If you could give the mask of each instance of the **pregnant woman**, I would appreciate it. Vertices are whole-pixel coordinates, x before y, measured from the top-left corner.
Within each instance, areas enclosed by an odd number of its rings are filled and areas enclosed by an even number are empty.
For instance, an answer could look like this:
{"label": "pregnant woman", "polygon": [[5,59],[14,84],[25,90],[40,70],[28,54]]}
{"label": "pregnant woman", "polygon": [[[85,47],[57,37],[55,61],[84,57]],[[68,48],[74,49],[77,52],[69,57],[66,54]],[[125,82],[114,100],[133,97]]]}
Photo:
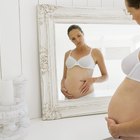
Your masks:
{"label": "pregnant woman", "polygon": [[[108,128],[111,134],[114,138],[117,138],[125,140],[140,140],[140,48],[139,48],[125,58],[122,62],[122,68],[123,72],[127,75],[120,85],[117,89],[110,102],[108,110],[108,118],[106,118],[108,124]],[[133,19],[137,21],[138,24],[140,24],[140,0],[125,0],[126,7],[128,12],[132,15]]]}
{"label": "pregnant woman", "polygon": [[[85,96],[92,95],[90,94],[94,91],[93,84],[93,83],[98,82],[102,82],[106,80],[108,76],[102,53],[101,52],[99,49],[92,48],[87,45],[84,40],[84,34],[81,28],[77,25],[71,25],[68,29],[67,33],[69,38],[75,45],[76,46],[75,49],[69,51],[65,53],[63,77],[61,81],[61,90],[64,95],[67,99],[74,99],[79,98]],[[91,77],[93,76],[93,72],[96,64],[97,64],[100,70],[101,76],[97,77]]]}

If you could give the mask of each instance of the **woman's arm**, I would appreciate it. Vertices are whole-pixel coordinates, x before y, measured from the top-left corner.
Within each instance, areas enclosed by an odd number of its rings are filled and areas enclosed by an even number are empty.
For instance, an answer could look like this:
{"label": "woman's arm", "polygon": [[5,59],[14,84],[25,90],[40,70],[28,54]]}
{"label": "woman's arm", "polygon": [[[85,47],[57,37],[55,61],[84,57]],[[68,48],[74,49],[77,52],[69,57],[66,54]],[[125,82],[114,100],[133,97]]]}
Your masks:
{"label": "woman's arm", "polygon": [[66,77],[67,72],[67,68],[65,62],[66,64],[67,53],[65,53],[64,60],[63,75],[61,82],[61,91],[63,87],[64,88],[65,88],[65,84],[64,84]]}
{"label": "woman's arm", "polygon": [[140,137],[140,118],[138,118],[134,120],[118,124],[112,119],[108,118],[106,118],[106,119],[108,126],[109,131],[111,135],[115,138],[124,138],[129,137],[127,138],[134,137]]}
{"label": "woman's arm", "polygon": [[94,60],[98,66],[100,70],[101,74],[101,76],[97,77],[85,78],[87,79],[80,80],[84,83],[83,84],[80,89],[83,96],[84,95],[85,95],[89,89],[90,87],[90,85],[94,84],[92,83],[97,83],[104,82],[106,79],[107,81],[108,75],[105,64],[103,56],[100,50],[98,49],[93,49],[92,54],[92,56]]}
{"label": "woman's arm", "polygon": [[65,81],[67,73],[67,68],[65,62],[66,64],[66,60],[70,52],[71,51],[69,51],[65,53],[64,62],[63,76],[61,82],[61,91],[64,95],[66,98],[71,99],[74,97],[72,95],[68,93],[67,89],[65,87]]}
{"label": "woman's arm", "polygon": [[92,51],[92,55],[94,59],[94,60],[98,66],[100,70],[101,76],[97,77],[93,77],[93,83],[97,82],[96,83],[102,82],[108,79],[108,75],[104,60],[103,55],[99,49],[95,49]]}

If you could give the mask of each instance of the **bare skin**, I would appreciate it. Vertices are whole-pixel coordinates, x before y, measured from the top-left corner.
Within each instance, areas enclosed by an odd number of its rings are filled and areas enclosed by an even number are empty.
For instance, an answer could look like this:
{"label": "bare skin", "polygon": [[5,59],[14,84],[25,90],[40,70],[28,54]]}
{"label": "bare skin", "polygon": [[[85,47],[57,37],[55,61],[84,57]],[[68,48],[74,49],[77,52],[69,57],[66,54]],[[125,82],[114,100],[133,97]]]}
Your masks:
{"label": "bare skin", "polygon": [[[123,82],[120,85],[113,96],[110,102],[108,110],[108,117],[114,120],[115,120],[116,123],[119,124],[133,120],[134,120],[140,117],[139,104],[140,106],[140,93],[139,95],[140,89],[140,83],[136,81],[126,78],[125,78]],[[140,140],[140,137],[134,138],[130,137],[130,138],[123,136],[125,137],[121,137],[125,140]]]}
{"label": "bare skin", "polygon": [[140,26],[140,8],[138,9],[132,8],[134,7],[129,7],[126,0],[125,0],[125,4],[127,9],[127,11],[131,16],[132,14],[132,19],[136,21],[138,25],[139,24]]}
{"label": "bare skin", "polygon": [[[139,110],[140,102],[140,82],[135,81],[127,78],[125,78],[116,91],[110,102],[108,110],[108,116],[106,119],[109,131],[113,138],[119,138],[125,140],[140,140],[140,108]],[[126,0],[125,0],[125,4],[128,12],[137,23],[140,24],[140,8],[137,9],[133,7],[129,7],[128,5],[128,1]],[[139,61],[140,59],[140,52],[139,54]]]}
{"label": "bare skin", "polygon": [[[65,80],[65,88],[67,89],[68,93],[72,95],[74,98],[78,98],[86,95],[92,92],[93,92],[93,85],[91,85],[84,90],[83,88],[82,90],[82,86],[83,86],[85,82],[84,79],[90,78],[89,79],[92,77],[91,73],[92,75],[92,71],[88,69],[82,69],[77,66],[73,68],[68,70],[67,73],[67,78]],[[84,91],[86,90],[87,92]]]}
{"label": "bare skin", "polygon": [[[102,82],[106,80],[108,76],[104,61],[103,56],[100,50],[98,49],[93,49],[91,53],[93,60],[98,66],[100,70],[101,74],[101,76],[97,77],[92,77],[93,71],[92,69],[88,69],[79,67],[80,66],[75,66],[72,68],[68,69],[66,66],[66,60],[70,53],[70,51],[66,52],[65,55],[64,64],[64,68],[63,77],[61,81],[61,90],[65,97],[69,99],[74,99],[82,97],[93,92],[93,83],[98,82]],[[77,60],[89,54],[91,49],[84,41],[84,36],[82,32],[81,33],[78,29],[74,29],[70,31],[69,36],[70,40],[75,44],[76,48],[73,50],[72,51],[71,56]]]}

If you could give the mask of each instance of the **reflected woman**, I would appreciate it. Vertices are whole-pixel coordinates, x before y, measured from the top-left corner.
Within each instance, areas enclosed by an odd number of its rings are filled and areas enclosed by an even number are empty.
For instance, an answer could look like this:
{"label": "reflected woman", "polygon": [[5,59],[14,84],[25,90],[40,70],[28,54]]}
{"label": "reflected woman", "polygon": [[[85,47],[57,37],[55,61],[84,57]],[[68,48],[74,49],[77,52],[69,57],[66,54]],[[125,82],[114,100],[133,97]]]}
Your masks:
{"label": "reflected woman", "polygon": [[[79,98],[84,96],[85,97],[90,96],[93,91],[94,91],[93,84],[98,82],[102,82],[106,80],[108,76],[103,56],[100,50],[96,48],[92,48],[86,44],[84,38],[84,34],[81,28],[77,25],[72,25],[68,28],[67,32],[69,39],[74,43],[75,47],[75,49],[67,51],[65,54],[64,62],[64,66],[63,77],[61,81],[61,90],[64,95],[67,99],[74,99]],[[101,75],[102,76],[96,77],[92,77],[94,69],[96,64],[98,65]]]}

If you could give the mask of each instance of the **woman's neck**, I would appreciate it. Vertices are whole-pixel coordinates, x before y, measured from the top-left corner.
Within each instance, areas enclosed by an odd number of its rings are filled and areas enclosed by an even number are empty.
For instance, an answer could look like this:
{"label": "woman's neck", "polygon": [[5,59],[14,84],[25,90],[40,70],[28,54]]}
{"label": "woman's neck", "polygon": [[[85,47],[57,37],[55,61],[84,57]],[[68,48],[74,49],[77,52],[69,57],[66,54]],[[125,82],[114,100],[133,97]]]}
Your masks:
{"label": "woman's neck", "polygon": [[89,48],[88,45],[84,44],[83,46],[77,47],[74,49],[77,51],[81,51],[81,52],[85,51]]}

